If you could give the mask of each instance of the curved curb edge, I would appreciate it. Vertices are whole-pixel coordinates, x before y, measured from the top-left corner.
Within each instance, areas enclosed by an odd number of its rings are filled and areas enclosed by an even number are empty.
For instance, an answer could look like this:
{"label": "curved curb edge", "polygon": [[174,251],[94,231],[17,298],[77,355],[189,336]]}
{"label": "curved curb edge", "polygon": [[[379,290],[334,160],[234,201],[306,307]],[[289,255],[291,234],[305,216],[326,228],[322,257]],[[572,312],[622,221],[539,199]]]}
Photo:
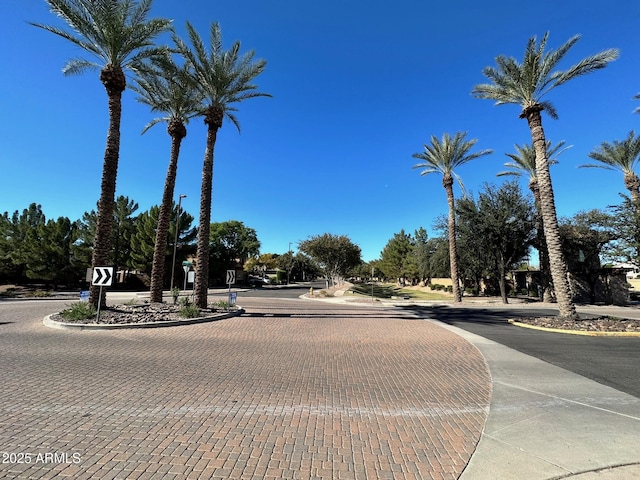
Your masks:
{"label": "curved curb edge", "polygon": [[190,318],[182,320],[176,320],[142,323],[118,324],[96,324],[68,323],[55,321],[50,318],[53,314],[46,316],[43,320],[43,324],[50,328],[66,330],[113,330],[143,328],[156,328],[169,327],[211,322],[230,318],[241,315],[246,311],[239,307],[237,310],[224,314],[204,317]]}
{"label": "curved curb edge", "polygon": [[597,336],[620,337],[640,337],[640,332],[608,332],[588,331],[572,330],[558,329],[547,327],[543,327],[522,323],[512,319],[508,319],[509,323],[515,326],[536,330],[544,331],[548,332],[566,334],[588,336]]}

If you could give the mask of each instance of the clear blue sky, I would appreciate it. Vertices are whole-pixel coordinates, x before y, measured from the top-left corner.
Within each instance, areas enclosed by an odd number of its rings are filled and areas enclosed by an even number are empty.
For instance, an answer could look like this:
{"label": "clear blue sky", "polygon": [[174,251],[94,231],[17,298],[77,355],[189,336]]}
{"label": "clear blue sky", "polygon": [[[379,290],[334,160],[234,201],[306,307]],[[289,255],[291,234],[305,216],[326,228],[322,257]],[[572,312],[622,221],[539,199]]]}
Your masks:
{"label": "clear blue sky", "polygon": [[[603,141],[622,140],[631,129],[640,130],[640,116],[631,113],[640,103],[631,98],[640,91],[640,3],[636,0],[583,0],[516,2],[510,0],[431,2],[416,0],[265,1],[155,0],[153,14],[172,18],[180,35],[189,19],[206,39],[211,21],[220,21],[226,46],[236,39],[269,63],[257,82],[261,89],[274,97],[253,99],[239,105],[240,135],[229,122],[219,131],[215,154],[212,221],[239,220],[256,230],[264,252],[283,253],[309,236],[323,233],[346,234],[361,247],[365,261],[376,259],[389,239],[402,229],[411,232],[423,225],[433,237],[432,223],[448,207],[439,176],[420,176],[411,154],[421,151],[432,135],[466,130],[479,149],[492,148],[495,153],[458,169],[467,188],[477,193],[483,182],[502,183],[497,176],[514,144],[530,142],[529,131],[516,106],[494,107],[491,101],[472,98],[473,85],[486,82],[481,70],[502,53],[521,59],[528,37],[550,31],[549,47],[555,48],[577,32],[583,37],[570,52],[564,66],[605,48],[620,47],[622,56],[607,68],[561,86],[548,97],[556,106],[560,120],[543,117],[547,138],[573,145],[552,172],[559,216],[618,203],[624,189],[621,174],[598,169],[577,169],[577,165],[590,162],[586,155]],[[58,24],[43,0],[1,0],[0,7],[2,49],[0,53],[0,212],[22,210],[33,202],[40,203],[47,218],[66,216],[74,220],[97,205],[107,128],[106,94],[95,71],[65,78],[60,68],[79,52],[65,40],[29,25],[27,21]],[[140,136],[141,129],[153,117],[130,90],[124,93],[117,193],[138,201],[141,212],[160,202],[171,142],[163,124]],[[205,133],[201,118],[191,121],[181,152],[176,192],[188,195],[182,206],[197,218]]]}

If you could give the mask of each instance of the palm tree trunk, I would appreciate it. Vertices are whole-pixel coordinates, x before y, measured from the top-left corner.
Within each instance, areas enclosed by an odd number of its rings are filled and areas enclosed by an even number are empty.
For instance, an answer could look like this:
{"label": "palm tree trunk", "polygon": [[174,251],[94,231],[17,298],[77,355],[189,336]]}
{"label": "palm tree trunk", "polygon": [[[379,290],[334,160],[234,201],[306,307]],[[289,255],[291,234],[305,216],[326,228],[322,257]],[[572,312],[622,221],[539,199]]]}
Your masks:
{"label": "palm tree trunk", "polygon": [[450,259],[450,273],[451,277],[454,302],[462,302],[461,293],[459,286],[457,255],[456,231],[455,218],[455,204],[453,190],[453,178],[449,175],[445,175],[443,178],[443,185],[446,191],[449,211],[448,222],[449,249]]}
{"label": "palm tree trunk", "polygon": [[534,204],[536,209],[535,222],[539,260],[540,278],[542,293],[542,301],[549,303],[554,302],[553,291],[550,275],[550,268],[545,237],[542,224],[540,201],[540,194],[537,179],[531,179],[529,186],[534,198]]}
{"label": "palm tree trunk", "polygon": [[[124,74],[121,69],[117,69],[109,65],[101,71],[101,80],[105,87],[108,96],[109,126],[103,165],[100,196],[98,206],[96,232],[94,240],[92,263],[93,268],[105,266],[109,266],[109,258],[111,250],[111,234],[113,219],[117,173],[119,158],[121,111],[121,97],[126,85]],[[100,287],[92,286],[90,290],[90,302],[97,308],[99,304],[106,307],[106,294],[105,290],[100,296]]]}
{"label": "palm tree trunk", "polygon": [[558,303],[560,317],[573,319],[578,318],[572,298],[568,277],[567,265],[562,252],[560,236],[556,213],[555,203],[546,150],[546,140],[542,126],[541,113],[542,108],[538,106],[524,110],[521,116],[527,119],[531,134],[536,155],[536,172],[540,195],[540,207],[549,258],[551,275]]}
{"label": "palm tree trunk", "polygon": [[501,251],[497,260],[498,265],[499,281],[499,285],[501,296],[502,301],[504,304],[508,304],[508,298],[506,288],[506,279],[505,264],[505,260]]}
{"label": "palm tree trunk", "polygon": [[624,180],[625,186],[630,193],[632,201],[636,207],[636,208],[640,208],[640,178],[634,173],[626,173],[624,176]]}
{"label": "palm tree trunk", "polygon": [[195,299],[196,306],[200,308],[206,308],[209,282],[209,264],[210,226],[212,195],[212,190],[214,159],[214,149],[217,136],[217,132],[221,125],[223,112],[210,110],[205,117],[205,122],[208,126],[206,148],[203,165],[199,219],[196,260]]}
{"label": "palm tree trunk", "polygon": [[168,231],[173,207],[173,199],[176,179],[179,154],[182,139],[186,136],[186,129],[183,122],[171,121],[168,126],[168,131],[172,139],[170,162],[168,168],[163,193],[162,202],[159,213],[154,250],[152,266],[150,293],[150,302],[161,303],[163,299],[164,273]]}

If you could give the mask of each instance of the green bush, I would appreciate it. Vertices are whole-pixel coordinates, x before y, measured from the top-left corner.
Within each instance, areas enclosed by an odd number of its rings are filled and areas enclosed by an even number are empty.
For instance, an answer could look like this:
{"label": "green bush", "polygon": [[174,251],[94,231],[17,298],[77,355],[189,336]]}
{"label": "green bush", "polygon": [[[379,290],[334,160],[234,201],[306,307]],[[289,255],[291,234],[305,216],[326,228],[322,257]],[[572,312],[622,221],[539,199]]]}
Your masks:
{"label": "green bush", "polygon": [[25,296],[30,297],[34,297],[39,298],[44,297],[48,297],[52,296],[52,295],[51,291],[50,291],[38,289],[28,292],[27,292]]}
{"label": "green bush", "polygon": [[465,289],[465,293],[471,295],[476,296],[478,295],[478,291],[477,288],[473,287],[468,287],[466,288]]}
{"label": "green bush", "polygon": [[191,303],[188,297],[185,297],[179,301],[182,306],[178,313],[179,316],[185,318],[197,318],[201,316],[200,309],[196,305]]}
{"label": "green bush", "polygon": [[96,310],[92,304],[87,302],[74,302],[59,314],[66,320],[76,321],[85,320],[96,316]]}
{"label": "green bush", "polygon": [[446,286],[445,289],[447,292],[451,293],[453,292],[453,288],[450,284],[449,286]]}
{"label": "green bush", "polygon": [[180,290],[178,287],[175,287],[171,290],[171,294],[173,299],[173,303],[175,306],[178,302],[179,294],[180,294]]}
{"label": "green bush", "polygon": [[229,302],[227,301],[219,301],[215,303],[212,305],[216,308],[223,310],[229,310],[231,306]]}

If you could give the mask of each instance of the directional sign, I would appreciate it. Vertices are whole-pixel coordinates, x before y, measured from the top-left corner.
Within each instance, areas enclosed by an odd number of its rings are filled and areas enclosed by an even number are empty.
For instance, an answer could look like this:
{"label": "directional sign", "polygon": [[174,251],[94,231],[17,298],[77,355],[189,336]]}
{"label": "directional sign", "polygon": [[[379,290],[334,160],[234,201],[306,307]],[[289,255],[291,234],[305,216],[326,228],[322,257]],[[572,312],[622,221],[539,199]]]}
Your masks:
{"label": "directional sign", "polygon": [[226,281],[227,284],[235,284],[236,280],[236,274],[235,270],[227,270]]}
{"label": "directional sign", "polygon": [[113,267],[95,267],[93,271],[92,281],[92,285],[97,286],[111,286],[113,278]]}

